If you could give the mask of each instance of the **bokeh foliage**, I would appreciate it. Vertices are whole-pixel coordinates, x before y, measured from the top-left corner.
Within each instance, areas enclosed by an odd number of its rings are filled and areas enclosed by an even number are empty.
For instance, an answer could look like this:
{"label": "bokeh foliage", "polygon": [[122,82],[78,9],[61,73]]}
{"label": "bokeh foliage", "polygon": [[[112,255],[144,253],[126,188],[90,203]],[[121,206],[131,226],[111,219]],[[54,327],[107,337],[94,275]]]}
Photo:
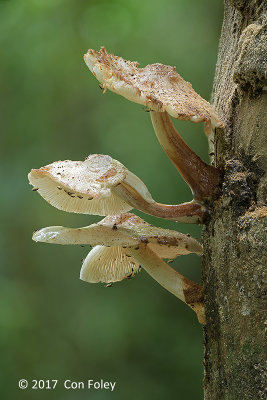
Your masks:
{"label": "bokeh foliage", "polygon": [[[87,284],[79,280],[80,259],[86,256],[89,248],[56,246],[32,243],[31,238],[32,230],[50,225],[85,226],[100,218],[63,213],[51,207],[36,193],[32,193],[27,181],[27,174],[30,170],[60,159],[82,160],[90,153],[109,154],[123,163],[146,183],[155,199],[161,202],[173,204],[191,200],[191,193],[168,160],[155,138],[149,116],[141,107],[109,92],[103,96],[95,80],[83,62],[82,55],[89,47],[97,49],[104,44],[110,52],[138,62],[143,66],[154,61],[177,66],[178,71],[204,98],[209,99],[216,61],[217,46],[222,17],[222,1],[193,0],[4,0],[0,2],[0,39],[1,55],[0,72],[1,94],[1,179],[3,186],[1,197],[1,311],[0,328],[1,352],[1,398],[20,398],[35,399],[154,399],[171,398],[196,400],[202,398],[202,332],[193,312],[162,288],[143,272],[131,281],[125,281],[110,288],[99,285]],[[176,125],[187,142],[203,159],[208,160],[207,142],[201,125],[177,121]],[[62,388],[62,379],[80,380],[101,379],[118,381],[115,391],[67,391]],[[33,379],[60,379],[56,391],[19,391],[16,384],[20,378]],[[192,279],[200,280],[200,259],[195,256],[181,257],[172,265]],[[191,233],[201,239],[201,228],[168,222],[138,214],[156,225]]]}

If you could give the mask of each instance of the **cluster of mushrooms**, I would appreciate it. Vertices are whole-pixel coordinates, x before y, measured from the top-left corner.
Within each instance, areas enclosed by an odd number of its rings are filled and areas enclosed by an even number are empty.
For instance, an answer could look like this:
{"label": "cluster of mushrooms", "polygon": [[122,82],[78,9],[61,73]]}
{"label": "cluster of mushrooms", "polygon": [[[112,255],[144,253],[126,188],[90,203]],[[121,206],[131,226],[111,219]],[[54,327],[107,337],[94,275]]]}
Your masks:
{"label": "cluster of mushrooms", "polygon": [[205,324],[205,315],[203,303],[203,289],[201,285],[191,281],[177,272],[166,263],[164,259],[172,260],[180,255],[194,253],[201,255],[202,247],[200,243],[189,235],[152,226],[129,211],[135,208],[151,215],[179,222],[203,224],[209,203],[216,197],[221,173],[216,168],[205,163],[188,147],[172,124],[170,116],[179,119],[205,123],[205,132],[209,133],[216,127],[222,127],[223,123],[211,105],[197,94],[192,88],[191,84],[183,80],[173,67],[157,64],[148,65],[144,68],[139,68],[138,63],[127,61],[120,57],[109,54],[103,46],[100,51],[88,50],[84,57],[86,64],[100,83],[104,93],[108,89],[132,101],[146,106],[149,110],[155,132],[161,145],[170,159],[191,188],[194,198],[191,202],[175,205],[160,204],[153,199],[145,184],[122,164],[107,155],[94,154],[89,156],[83,161],[58,161],[38,169],[33,169],[29,174],[29,182],[38,193],[55,208],[68,212],[106,216],[103,220],[89,226],[75,229],[59,226],[47,227],[33,233],[33,241],[49,243],[89,245],[94,246],[83,262],[79,278],[87,282],[104,282],[108,284],[133,277],[142,267],[161,285],[192,308],[196,313],[200,323]]}

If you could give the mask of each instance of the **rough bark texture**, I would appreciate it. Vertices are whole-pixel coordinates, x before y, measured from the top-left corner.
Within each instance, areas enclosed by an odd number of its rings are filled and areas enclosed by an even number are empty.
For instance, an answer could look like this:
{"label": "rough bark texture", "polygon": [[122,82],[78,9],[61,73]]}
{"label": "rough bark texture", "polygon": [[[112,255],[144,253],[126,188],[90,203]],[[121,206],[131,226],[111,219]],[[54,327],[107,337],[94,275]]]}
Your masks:
{"label": "rough bark texture", "polygon": [[265,135],[267,108],[266,18],[267,8],[265,1],[225,0],[225,12],[213,93],[213,103],[225,122],[225,129],[217,129],[211,141],[215,154],[213,163],[223,169],[223,179],[220,196],[214,203],[210,218],[204,229],[205,257],[203,263],[203,281],[205,289],[205,301],[207,317],[207,324],[204,330],[205,356],[205,375],[204,382],[205,400],[257,400],[266,399],[266,353],[264,348],[266,328],[266,284],[264,284],[264,270],[267,264],[266,236],[267,226],[266,190],[267,142]]}

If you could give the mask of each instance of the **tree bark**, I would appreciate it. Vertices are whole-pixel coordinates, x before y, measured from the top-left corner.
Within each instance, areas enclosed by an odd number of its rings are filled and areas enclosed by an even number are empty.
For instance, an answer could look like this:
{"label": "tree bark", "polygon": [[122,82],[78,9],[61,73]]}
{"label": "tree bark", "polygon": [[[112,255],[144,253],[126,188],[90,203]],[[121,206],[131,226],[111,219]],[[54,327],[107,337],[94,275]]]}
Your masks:
{"label": "tree bark", "polygon": [[264,269],[267,264],[266,236],[267,226],[266,190],[267,186],[266,172],[267,141],[264,134],[267,120],[267,77],[266,40],[267,8],[266,1],[252,0],[225,0],[225,11],[213,92],[213,104],[225,122],[225,129],[217,129],[210,142],[214,156],[214,164],[223,170],[223,179],[220,196],[214,203],[210,218],[204,229],[203,238],[204,242],[203,277],[207,323],[204,329],[205,356],[204,360],[205,370],[204,384],[205,400],[260,400],[266,398],[265,342],[266,322],[266,283],[264,286]]}

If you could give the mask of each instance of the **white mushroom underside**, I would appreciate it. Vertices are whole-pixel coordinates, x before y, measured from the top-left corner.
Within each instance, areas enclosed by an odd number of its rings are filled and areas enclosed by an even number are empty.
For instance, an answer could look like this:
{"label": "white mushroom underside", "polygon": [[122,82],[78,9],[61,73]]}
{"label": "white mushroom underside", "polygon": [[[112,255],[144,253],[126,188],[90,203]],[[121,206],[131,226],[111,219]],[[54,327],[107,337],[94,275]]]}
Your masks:
{"label": "white mushroom underside", "polygon": [[132,278],[139,269],[139,265],[133,257],[127,255],[127,251],[119,247],[114,247],[108,248],[104,246],[95,246],[88,254],[83,263],[80,274],[80,278],[84,281],[92,283],[103,282],[108,283],[120,281],[126,278]]}
{"label": "white mushroom underside", "polygon": [[102,191],[103,199],[100,195],[96,198],[92,198],[92,196],[84,193],[72,191],[68,187],[61,185],[53,180],[49,175],[43,176],[39,178],[30,178],[30,183],[36,188],[38,188],[38,192],[48,203],[57,208],[64,211],[69,212],[105,216],[111,214],[117,214],[122,212],[126,212],[132,209],[132,206],[127,203],[109,189]]}

